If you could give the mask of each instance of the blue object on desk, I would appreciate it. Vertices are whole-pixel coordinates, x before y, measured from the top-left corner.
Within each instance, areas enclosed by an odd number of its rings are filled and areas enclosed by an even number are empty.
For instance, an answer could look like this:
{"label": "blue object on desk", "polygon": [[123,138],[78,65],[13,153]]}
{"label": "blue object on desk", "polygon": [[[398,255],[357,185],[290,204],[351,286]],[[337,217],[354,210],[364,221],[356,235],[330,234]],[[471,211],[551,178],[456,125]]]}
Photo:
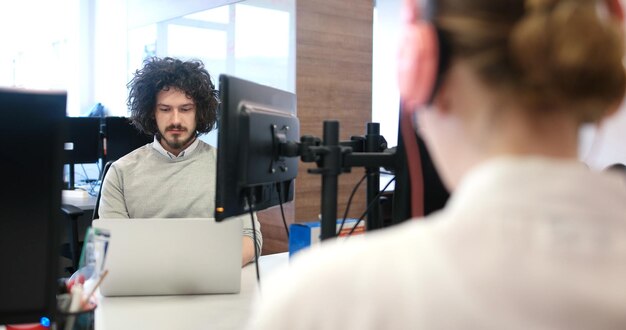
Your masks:
{"label": "blue object on desk", "polygon": [[[289,248],[289,256],[292,257],[295,253],[312,245],[320,242],[321,227],[319,221],[315,221],[313,222],[295,223],[290,225]],[[344,226],[339,236],[346,236],[354,226],[358,219],[349,218],[345,220]],[[360,234],[364,231],[365,227],[364,221],[361,221],[358,227],[352,235]],[[338,230],[343,219],[338,219],[336,230]]]}

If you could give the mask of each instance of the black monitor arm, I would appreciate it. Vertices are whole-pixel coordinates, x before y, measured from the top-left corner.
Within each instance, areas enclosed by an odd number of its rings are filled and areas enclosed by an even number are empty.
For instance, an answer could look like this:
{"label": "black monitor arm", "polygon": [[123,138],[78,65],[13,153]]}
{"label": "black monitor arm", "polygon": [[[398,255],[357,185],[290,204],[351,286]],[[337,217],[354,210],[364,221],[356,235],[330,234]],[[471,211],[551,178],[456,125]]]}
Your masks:
{"label": "black monitor arm", "polygon": [[363,137],[352,137],[350,141],[339,142],[339,121],[324,121],[323,128],[323,140],[312,136],[302,136],[300,142],[286,141],[278,129],[274,131],[274,150],[277,157],[300,157],[302,162],[313,162],[317,163],[317,168],[308,170],[309,174],[322,174],[321,216],[321,240],[336,237],[338,175],[345,172],[350,172],[352,167],[365,167],[367,178],[367,205],[372,205],[368,212],[367,223],[368,230],[382,228],[382,221],[377,203],[372,203],[379,193],[380,185],[380,166],[392,171],[396,168],[396,156],[395,149],[387,149],[387,141],[380,135],[378,123],[367,123],[367,134]]}

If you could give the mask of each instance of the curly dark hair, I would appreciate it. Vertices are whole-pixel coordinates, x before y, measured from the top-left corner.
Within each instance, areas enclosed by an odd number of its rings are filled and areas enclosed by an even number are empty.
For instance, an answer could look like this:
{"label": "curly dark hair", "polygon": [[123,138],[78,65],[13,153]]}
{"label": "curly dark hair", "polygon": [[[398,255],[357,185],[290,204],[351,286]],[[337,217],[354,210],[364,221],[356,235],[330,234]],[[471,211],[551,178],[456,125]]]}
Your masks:
{"label": "curly dark hair", "polygon": [[196,107],[196,130],[198,135],[207,133],[216,127],[218,100],[218,92],[211,80],[210,75],[200,60],[182,61],[178,59],[168,57],[162,58],[153,57],[144,61],[144,67],[136,71],[132,80],[128,83],[129,93],[127,102],[130,112],[130,119],[133,125],[140,131],[149,135],[154,135],[158,133],[158,129],[155,118],[156,98],[159,91],[174,88],[181,90],[189,97],[194,100]]}

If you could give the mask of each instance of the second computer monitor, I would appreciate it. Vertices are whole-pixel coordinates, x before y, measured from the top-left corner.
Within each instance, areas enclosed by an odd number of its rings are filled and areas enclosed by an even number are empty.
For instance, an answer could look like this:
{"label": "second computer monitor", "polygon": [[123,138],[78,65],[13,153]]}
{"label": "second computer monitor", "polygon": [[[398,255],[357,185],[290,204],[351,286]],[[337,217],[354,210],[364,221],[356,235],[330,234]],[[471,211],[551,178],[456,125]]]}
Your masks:
{"label": "second computer monitor", "polygon": [[100,141],[100,118],[96,117],[66,117],[66,137],[64,142],[65,156],[65,164],[74,164],[97,163],[100,157],[99,147]]}
{"label": "second computer monitor", "polygon": [[134,150],[153,141],[153,137],[139,132],[131,123],[128,117],[106,117],[103,128],[103,133],[104,137],[103,144],[103,162],[114,161],[120,158]]}

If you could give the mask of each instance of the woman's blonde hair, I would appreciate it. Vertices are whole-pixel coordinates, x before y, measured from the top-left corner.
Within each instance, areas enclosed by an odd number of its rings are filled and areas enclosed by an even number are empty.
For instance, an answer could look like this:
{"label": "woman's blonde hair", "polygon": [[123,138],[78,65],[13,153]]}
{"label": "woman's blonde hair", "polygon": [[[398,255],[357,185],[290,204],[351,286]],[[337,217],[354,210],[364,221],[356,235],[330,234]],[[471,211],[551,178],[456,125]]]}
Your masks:
{"label": "woman's blonde hair", "polygon": [[468,61],[486,84],[509,94],[526,107],[539,111],[550,111],[554,109],[566,109],[582,122],[597,121],[612,107],[623,99],[626,88],[626,72],[623,65],[624,41],[622,22],[609,12],[605,1],[583,0],[439,0],[437,4],[437,9],[434,21],[444,39],[452,60],[457,57]]}

